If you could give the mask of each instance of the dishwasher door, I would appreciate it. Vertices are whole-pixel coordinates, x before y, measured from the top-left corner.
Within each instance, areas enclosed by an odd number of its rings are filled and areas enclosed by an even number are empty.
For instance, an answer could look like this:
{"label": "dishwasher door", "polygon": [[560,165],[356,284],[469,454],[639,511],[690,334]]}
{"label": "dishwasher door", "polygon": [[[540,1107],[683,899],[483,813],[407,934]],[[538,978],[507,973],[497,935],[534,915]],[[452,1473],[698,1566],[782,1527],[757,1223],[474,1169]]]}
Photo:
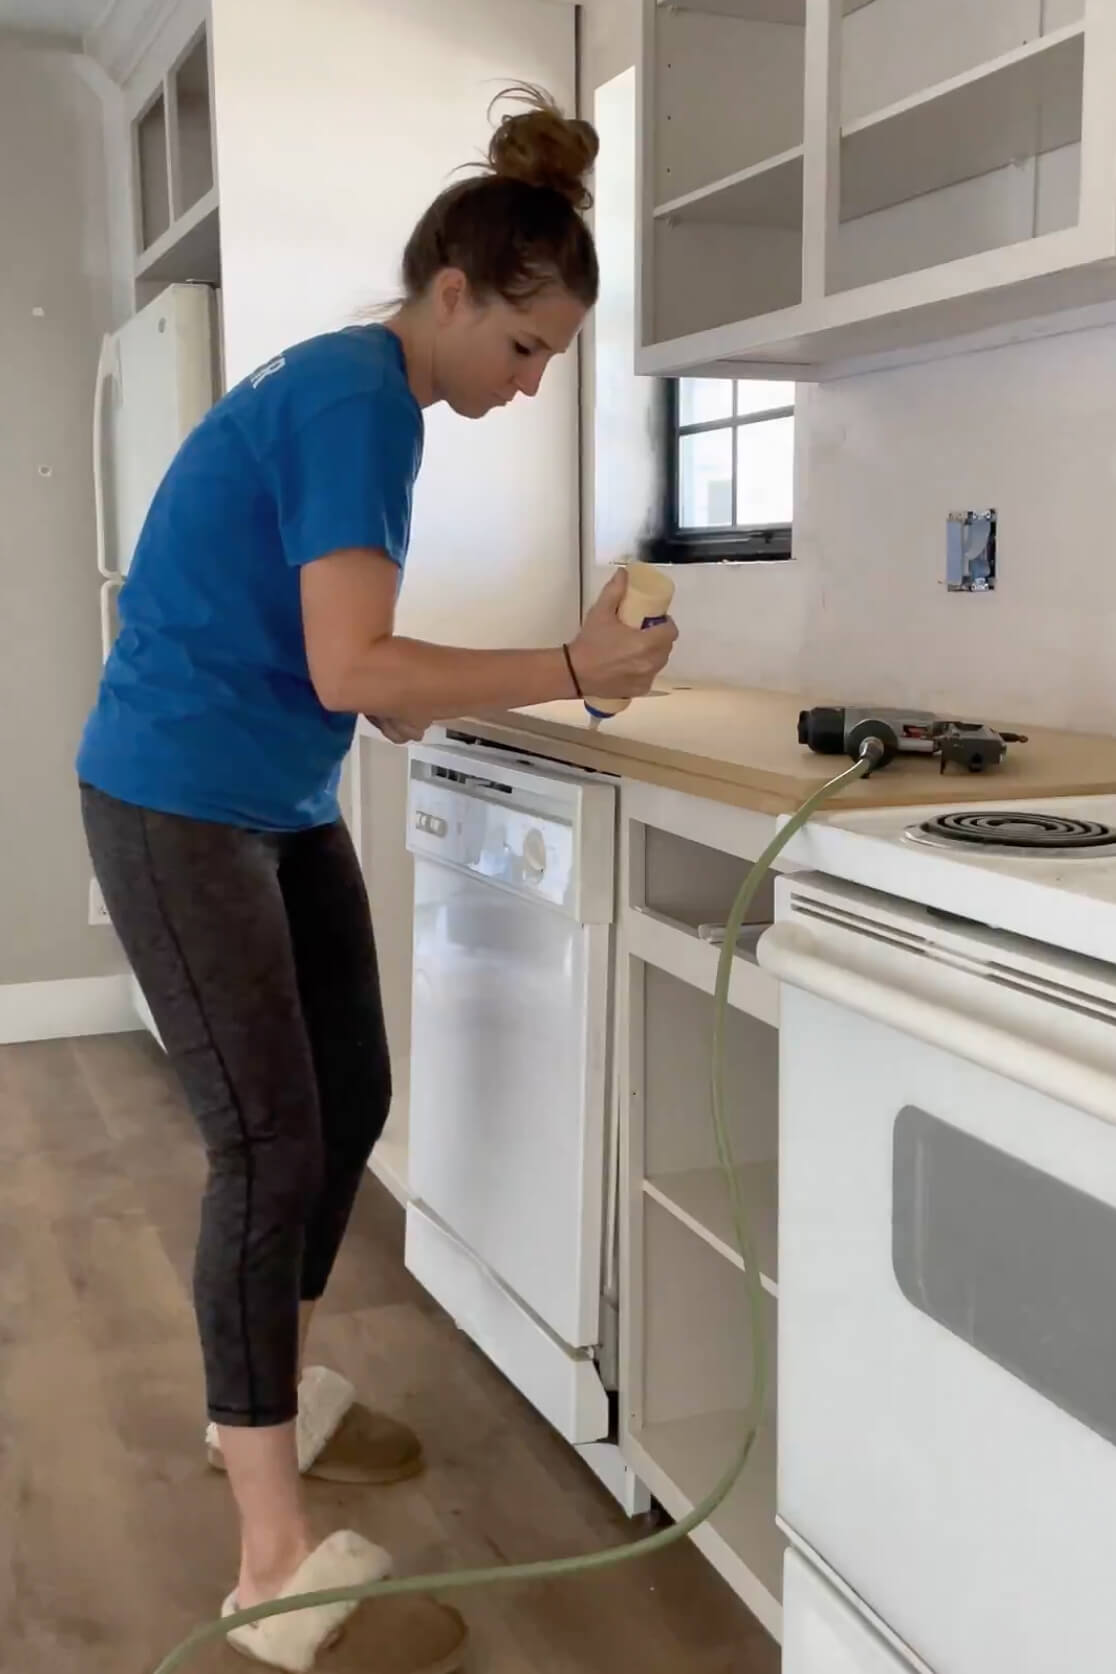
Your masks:
{"label": "dishwasher door", "polygon": [[416,858],[409,1181],[417,1210],[433,1216],[566,1350],[583,1351],[599,1341],[607,1092],[614,790],[587,777],[422,746],[412,756],[408,843]]}

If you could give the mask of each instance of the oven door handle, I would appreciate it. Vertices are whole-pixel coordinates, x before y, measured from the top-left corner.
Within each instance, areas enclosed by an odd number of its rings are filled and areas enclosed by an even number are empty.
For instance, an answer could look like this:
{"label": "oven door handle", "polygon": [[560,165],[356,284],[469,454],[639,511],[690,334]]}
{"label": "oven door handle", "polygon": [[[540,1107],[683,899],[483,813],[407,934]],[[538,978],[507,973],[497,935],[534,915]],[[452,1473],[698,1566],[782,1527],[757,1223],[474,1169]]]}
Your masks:
{"label": "oven door handle", "polygon": [[1108,1122],[1116,1123],[1116,1029],[1097,1016],[1073,1011],[974,974],[850,932],[818,936],[800,924],[784,922],[771,927],[758,946],[759,963],[781,981],[966,1060]]}

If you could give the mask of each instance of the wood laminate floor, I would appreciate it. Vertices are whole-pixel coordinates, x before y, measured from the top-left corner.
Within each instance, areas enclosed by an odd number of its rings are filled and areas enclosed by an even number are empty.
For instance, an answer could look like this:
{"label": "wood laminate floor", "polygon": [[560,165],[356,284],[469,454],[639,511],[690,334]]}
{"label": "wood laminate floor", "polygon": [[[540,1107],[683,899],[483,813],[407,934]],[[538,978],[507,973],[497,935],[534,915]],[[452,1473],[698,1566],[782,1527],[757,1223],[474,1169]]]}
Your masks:
{"label": "wood laminate floor", "polygon": [[[188,1285],[203,1163],[183,1101],[156,1048],[144,1035],[0,1048],[0,1669],[5,1674],[149,1674],[179,1637],[215,1613],[235,1577],[236,1537],[226,1483],[206,1468],[201,1442],[202,1391]],[[389,1489],[358,1490],[308,1485],[319,1530],[353,1525],[392,1550],[402,1572],[576,1553],[631,1538],[631,1527],[577,1459],[419,1289],[403,1268],[401,1212],[371,1178],[365,1186],[311,1352],[351,1376],[364,1397],[405,1416],[424,1436],[431,1467],[418,1481]],[[545,1587],[500,1589],[459,1599],[473,1631],[473,1674],[776,1674],[778,1650],[692,1547],[608,1575]],[[222,1646],[196,1658],[195,1674],[237,1674],[248,1665]],[[320,1662],[324,1674],[360,1674],[343,1647]]]}

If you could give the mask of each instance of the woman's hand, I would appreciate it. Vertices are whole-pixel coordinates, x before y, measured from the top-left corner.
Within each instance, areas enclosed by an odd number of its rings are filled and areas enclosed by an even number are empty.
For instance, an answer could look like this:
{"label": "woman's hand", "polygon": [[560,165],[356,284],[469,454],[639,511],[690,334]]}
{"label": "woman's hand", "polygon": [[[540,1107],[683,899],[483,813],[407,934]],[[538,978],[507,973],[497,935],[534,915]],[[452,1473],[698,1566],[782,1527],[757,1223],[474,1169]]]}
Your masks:
{"label": "woman's hand", "polygon": [[394,718],[369,715],[365,717],[391,744],[403,745],[422,741],[428,729],[427,724]]}
{"label": "woman's hand", "polygon": [[655,678],[666,665],[678,635],[673,620],[647,629],[634,629],[621,622],[617,614],[628,584],[628,574],[622,568],[608,583],[586,616],[580,633],[570,644],[570,654],[582,692],[589,696],[630,698],[644,695],[650,691]]}

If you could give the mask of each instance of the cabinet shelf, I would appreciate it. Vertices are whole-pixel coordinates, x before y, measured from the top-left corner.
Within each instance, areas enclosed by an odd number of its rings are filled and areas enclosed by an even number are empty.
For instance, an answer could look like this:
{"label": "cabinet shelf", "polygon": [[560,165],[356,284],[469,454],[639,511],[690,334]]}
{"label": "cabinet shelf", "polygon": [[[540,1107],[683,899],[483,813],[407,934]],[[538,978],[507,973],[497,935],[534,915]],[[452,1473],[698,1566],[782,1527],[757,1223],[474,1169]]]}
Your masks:
{"label": "cabinet shelf", "polygon": [[[737,1246],[725,1180],[719,1167],[658,1176],[644,1180],[642,1190],[742,1272],[745,1266]],[[764,1288],[773,1296],[778,1295],[777,1262],[778,1172],[777,1162],[744,1165],[735,1170],[750,1223]]]}
{"label": "cabinet shelf", "polygon": [[135,278],[140,281],[181,282],[196,282],[216,285],[220,283],[219,202],[217,188],[212,188],[168,229],[158,240],[136,260]]}
{"label": "cabinet shelf", "polygon": [[[786,1542],[776,1524],[776,1428],[771,1417],[761,1427],[741,1480],[708,1523],[693,1534],[694,1542],[775,1637],[781,1628],[782,1565]],[[676,1520],[686,1516],[723,1474],[742,1443],[745,1415],[739,1409],[649,1425],[635,1432],[625,1445],[629,1460],[656,1498]]]}
{"label": "cabinet shelf", "polygon": [[[645,909],[633,909],[625,914],[624,922],[628,951],[635,957],[710,995],[714,994],[720,949],[700,938],[695,927]],[[777,1028],[779,1016],[779,983],[757,965],[755,948],[768,925],[745,925],[738,941],[729,993],[730,1006]]]}
{"label": "cabinet shelf", "polygon": [[[806,0],[657,0],[660,6],[671,5],[674,9],[702,11],[718,15],[729,16],[752,22],[766,22],[804,27],[806,19]],[[874,0],[844,0],[843,12],[846,16],[874,3]]]}
{"label": "cabinet shelf", "polygon": [[803,213],[803,147],[799,146],[660,205],[654,210],[655,218],[695,223],[700,222],[801,229]]}
{"label": "cabinet shelf", "polygon": [[845,126],[842,130],[841,218],[854,220],[1077,142],[1081,139],[1084,48],[1084,26],[1071,25],[1008,53],[998,59]]}

